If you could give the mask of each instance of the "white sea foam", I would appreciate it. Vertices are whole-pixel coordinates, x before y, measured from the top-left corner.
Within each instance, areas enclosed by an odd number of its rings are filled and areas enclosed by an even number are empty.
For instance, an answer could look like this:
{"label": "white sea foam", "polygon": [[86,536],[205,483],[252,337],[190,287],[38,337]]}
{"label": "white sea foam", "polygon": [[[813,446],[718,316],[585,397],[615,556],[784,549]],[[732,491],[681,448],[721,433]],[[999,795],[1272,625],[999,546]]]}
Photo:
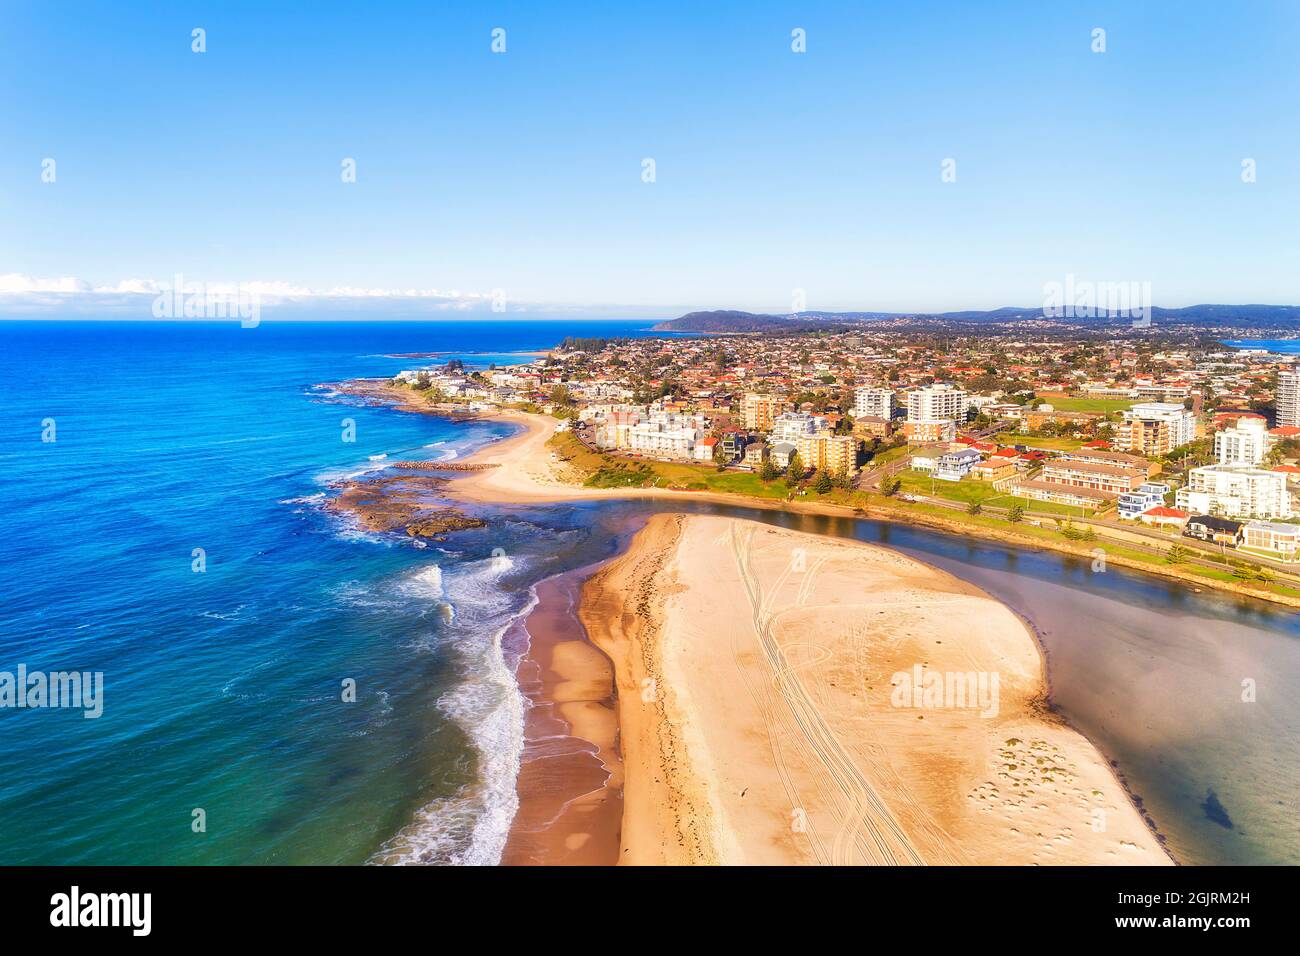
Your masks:
{"label": "white sea foam", "polygon": [[328,485],[336,482],[352,480],[373,473],[384,470],[387,466],[386,461],[370,458],[365,465],[356,464],[327,469],[315,475],[313,480],[320,485]]}
{"label": "white sea foam", "polygon": [[450,461],[459,457],[459,451],[454,447],[446,447],[447,441],[438,441],[425,446],[428,450],[437,448],[442,450],[439,456],[436,460],[441,461]]}
{"label": "white sea foam", "polygon": [[514,567],[510,558],[495,556],[432,575],[427,567],[408,580],[431,591],[435,586],[451,597],[463,615],[447,629],[452,644],[462,659],[465,680],[442,695],[436,703],[440,710],[464,729],[478,751],[478,784],[462,793],[430,803],[373,857],[372,862],[392,864],[447,862],[464,865],[493,865],[499,862],[518,806],[516,785],[524,738],[525,701],[501,643],[513,623],[537,605],[536,593],[530,588],[525,606],[517,607],[518,591],[504,589],[500,578]]}
{"label": "white sea foam", "polygon": [[315,505],[324,501],[327,496],[325,492],[319,492],[313,494],[279,500],[278,503],[284,505],[304,504],[309,505]]}

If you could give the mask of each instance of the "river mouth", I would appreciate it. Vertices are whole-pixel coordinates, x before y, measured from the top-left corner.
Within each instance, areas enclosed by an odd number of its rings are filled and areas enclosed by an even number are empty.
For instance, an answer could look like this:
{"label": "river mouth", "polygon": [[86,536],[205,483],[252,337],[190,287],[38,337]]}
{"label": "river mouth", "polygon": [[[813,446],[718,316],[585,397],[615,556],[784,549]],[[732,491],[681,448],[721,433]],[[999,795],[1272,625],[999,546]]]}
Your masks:
{"label": "river mouth", "polygon": [[884,522],[685,502],[677,506],[636,502],[582,502],[554,508],[583,514],[596,530],[588,546],[611,554],[642,517],[661,511],[731,515],[801,531],[867,541],[891,547],[977,585],[1029,621],[1045,650],[1053,707],[1098,747],[1177,862],[1185,864],[1251,865],[1300,863],[1300,831],[1295,823],[1294,802],[1300,787],[1300,672],[1296,656],[1300,626],[1294,613],[1265,602],[1190,588],[1176,582],[1119,569],[1094,570],[1089,560]]}

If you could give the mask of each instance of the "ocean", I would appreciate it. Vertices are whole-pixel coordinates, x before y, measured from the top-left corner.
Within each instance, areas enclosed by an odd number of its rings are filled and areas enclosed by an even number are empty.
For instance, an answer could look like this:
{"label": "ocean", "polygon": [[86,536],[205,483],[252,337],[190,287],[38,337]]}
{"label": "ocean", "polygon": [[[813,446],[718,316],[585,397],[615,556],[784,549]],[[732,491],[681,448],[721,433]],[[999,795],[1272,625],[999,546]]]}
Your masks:
{"label": "ocean", "polygon": [[[438,351],[476,365],[507,364],[570,335],[643,335],[649,321],[265,323],[0,322],[0,369],[4,600],[0,608],[0,670],[104,672],[103,715],[93,720],[73,709],[0,710],[0,864],[231,864],[496,863],[512,819],[525,705],[513,678],[520,648],[505,637],[532,605],[538,580],[610,556],[649,503],[615,502],[472,509],[489,523],[438,543],[361,532],[322,508],[331,481],[379,471],[400,458],[456,458],[508,432],[502,423],[456,422],[361,404],[328,387],[346,377],[385,376],[423,362],[400,354]],[[1295,796],[1300,790],[1300,628],[1293,613],[1115,569],[1097,575],[1075,559],[881,523],[683,504],[681,509],[720,511],[894,546],[980,584],[1035,624],[1048,650],[1054,700],[1115,764],[1182,862],[1300,862]],[[1258,681],[1258,702],[1240,703],[1242,679]]]}
{"label": "ocean", "polygon": [[[506,352],[552,347],[566,334],[635,335],[651,322],[457,322],[350,324],[125,323],[93,322],[0,322],[0,371],[4,600],[0,615],[0,670],[104,672],[103,716],[92,720],[73,710],[0,710],[0,863],[363,863],[372,859],[494,863],[511,816],[520,701],[497,636],[530,603],[530,581],[572,559],[590,532],[523,512],[437,546],[361,533],[321,509],[329,481],[382,469],[386,460],[460,456],[510,430],[500,424],[460,423],[359,405],[321,386],[350,377],[387,375],[432,361],[388,356],[443,350],[476,365],[524,361]],[[344,680],[356,681],[356,703],[342,702]],[[345,442],[346,419],[355,423],[355,442]],[[41,441],[51,422],[55,441]]]}

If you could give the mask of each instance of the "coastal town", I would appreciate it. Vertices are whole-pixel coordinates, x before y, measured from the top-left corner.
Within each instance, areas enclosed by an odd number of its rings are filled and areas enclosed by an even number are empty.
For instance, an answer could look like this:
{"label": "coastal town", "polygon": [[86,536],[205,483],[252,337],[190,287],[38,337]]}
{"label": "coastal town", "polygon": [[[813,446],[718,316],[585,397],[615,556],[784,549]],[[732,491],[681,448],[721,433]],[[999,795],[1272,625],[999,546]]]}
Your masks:
{"label": "coastal town", "polygon": [[593,488],[651,488],[727,493],[794,502],[824,501],[983,528],[995,527],[1104,549],[1122,560],[1182,568],[1194,575],[1300,597],[1300,527],[1295,496],[1300,480],[1300,374],[1293,357],[1186,338],[1006,335],[949,337],[904,330],[566,340],[549,352],[511,365],[469,368],[460,360],[400,372],[395,382],[425,395],[427,402],[481,412],[495,407],[529,410],[559,419],[551,454],[580,468],[583,483]]}

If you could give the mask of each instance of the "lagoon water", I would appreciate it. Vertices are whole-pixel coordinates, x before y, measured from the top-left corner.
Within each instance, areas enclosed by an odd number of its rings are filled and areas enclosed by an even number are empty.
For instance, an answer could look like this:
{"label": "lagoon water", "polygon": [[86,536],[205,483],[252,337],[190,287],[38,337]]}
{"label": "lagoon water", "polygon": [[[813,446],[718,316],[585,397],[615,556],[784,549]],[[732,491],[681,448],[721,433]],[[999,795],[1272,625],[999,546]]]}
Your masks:
{"label": "lagoon water", "polygon": [[[422,323],[265,323],[253,330],[233,324],[0,322],[0,430],[3,602],[0,606],[0,671],[78,669],[105,673],[104,714],[93,721],[73,710],[0,710],[0,863],[231,863],[496,862],[511,815],[523,703],[513,683],[514,648],[500,645],[509,623],[529,608],[536,580],[611,554],[649,504],[630,501],[481,509],[490,525],[422,548],[407,539],[360,534],[319,508],[331,479],[383,469],[386,460],[463,454],[505,432],[502,424],[452,422],[358,405],[321,386],[347,377],[387,375],[420,362],[398,353],[444,351],[481,365],[519,360],[507,353],[549,347],[565,335],[644,335],[646,322],[444,322]],[[1047,647],[1055,702],[1116,764],[1182,862],[1300,862],[1295,796],[1300,790],[1300,626],[1294,613],[1113,569],[1099,574],[1075,559],[872,522],[712,508],[897,547],[984,587],[1033,622]],[[1239,699],[1246,679],[1257,682],[1254,704]],[[356,681],[356,703],[342,700],[345,680]],[[345,442],[345,418],[354,422],[356,442]],[[58,440],[40,441],[50,418]]]}

